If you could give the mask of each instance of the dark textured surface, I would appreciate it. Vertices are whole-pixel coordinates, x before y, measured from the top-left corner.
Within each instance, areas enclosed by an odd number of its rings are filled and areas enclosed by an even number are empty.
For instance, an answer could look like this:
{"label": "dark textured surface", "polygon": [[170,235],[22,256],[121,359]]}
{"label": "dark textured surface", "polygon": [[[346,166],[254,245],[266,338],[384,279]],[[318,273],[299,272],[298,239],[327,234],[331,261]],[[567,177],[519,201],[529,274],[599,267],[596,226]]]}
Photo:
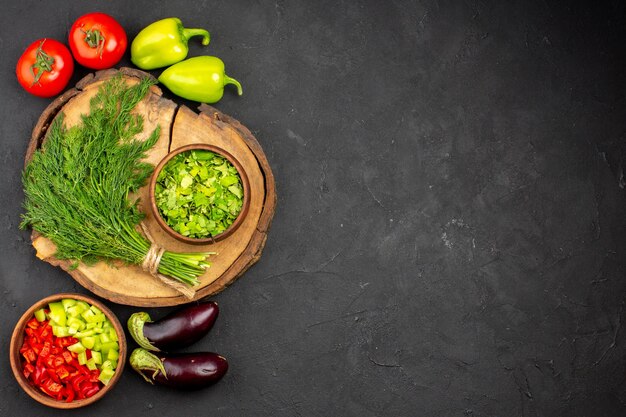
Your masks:
{"label": "dark textured surface", "polygon": [[[117,16],[132,38],[144,24],[175,14],[190,26],[206,26],[214,37],[206,52],[223,57],[229,73],[244,84],[245,97],[228,94],[217,107],[241,120],[257,135],[274,169],[279,193],[278,208],[263,258],[243,278],[215,298],[222,312],[212,334],[189,350],[214,350],[228,357],[232,367],[222,383],[204,392],[188,394],[152,387],[128,370],[112,393],[88,410],[90,416],[536,416],[626,416],[625,303],[626,229],[622,166],[625,153],[625,8],[619,1],[557,4],[541,1],[305,2],[156,2],[139,0],[132,2],[12,2],[3,8],[0,32],[2,110],[0,114],[2,219],[0,283],[3,299],[1,306],[0,416],[61,415],[26,398],[10,374],[7,349],[14,322],[34,301],[58,291],[84,291],[63,272],[35,259],[27,233],[17,230],[22,197],[19,174],[30,131],[48,101],[28,96],[14,80],[14,64],[26,44],[43,35],[62,39],[75,17],[97,9]],[[108,303],[124,322],[137,309]],[[193,41],[192,55],[205,51]],[[156,317],[170,309],[153,310]]]}

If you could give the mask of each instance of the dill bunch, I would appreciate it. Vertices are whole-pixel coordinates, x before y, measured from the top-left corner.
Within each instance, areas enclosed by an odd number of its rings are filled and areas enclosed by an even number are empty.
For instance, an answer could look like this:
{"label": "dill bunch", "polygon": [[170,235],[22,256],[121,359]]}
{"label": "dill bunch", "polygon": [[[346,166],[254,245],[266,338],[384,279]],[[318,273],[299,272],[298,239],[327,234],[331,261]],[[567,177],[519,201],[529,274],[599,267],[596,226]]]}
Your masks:
{"label": "dill bunch", "polygon": [[[82,122],[67,129],[63,124],[64,114],[59,114],[49,128],[46,141],[24,170],[22,176],[25,198],[21,228],[31,227],[55,243],[57,250],[55,258],[92,264],[100,260],[121,260],[129,264],[141,265],[152,244],[135,228],[144,218],[137,206],[138,200],[131,201],[128,197],[145,183],[153,169],[153,165],[140,161],[159,138],[159,126],[154,130],[146,141],[139,141],[134,137],[143,131],[143,117],[131,112],[148,91],[153,81],[146,79],[129,87],[119,75],[103,83],[91,101],[89,114],[82,115]],[[198,284],[197,278],[210,264],[205,260],[213,252],[191,253],[180,253],[164,251],[157,272],[189,285]]]}

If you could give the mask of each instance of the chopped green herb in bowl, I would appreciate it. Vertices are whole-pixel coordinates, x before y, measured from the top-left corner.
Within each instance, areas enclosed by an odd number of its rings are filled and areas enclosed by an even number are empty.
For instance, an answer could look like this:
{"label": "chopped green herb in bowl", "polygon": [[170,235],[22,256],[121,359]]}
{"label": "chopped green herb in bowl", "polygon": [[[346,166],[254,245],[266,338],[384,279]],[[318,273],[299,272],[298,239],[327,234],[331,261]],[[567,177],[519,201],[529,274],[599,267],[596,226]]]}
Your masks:
{"label": "chopped green herb in bowl", "polygon": [[160,218],[166,225],[166,231],[181,240],[194,243],[207,243],[235,228],[246,201],[247,178],[241,174],[241,167],[237,168],[235,164],[240,165],[234,158],[221,149],[207,145],[190,145],[169,154],[156,169],[153,190],[153,210],[156,205]]}

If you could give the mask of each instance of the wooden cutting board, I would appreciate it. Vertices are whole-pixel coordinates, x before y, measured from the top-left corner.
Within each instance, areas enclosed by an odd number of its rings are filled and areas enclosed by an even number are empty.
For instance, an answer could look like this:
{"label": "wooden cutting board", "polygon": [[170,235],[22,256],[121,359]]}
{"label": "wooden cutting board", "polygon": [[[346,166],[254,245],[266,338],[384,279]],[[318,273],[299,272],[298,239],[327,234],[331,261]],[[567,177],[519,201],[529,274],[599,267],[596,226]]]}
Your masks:
{"label": "wooden cutting board", "polygon": [[[147,138],[158,124],[161,128],[159,140],[145,159],[155,165],[170,151],[191,143],[206,143],[216,145],[231,153],[242,165],[248,176],[250,184],[250,207],[244,222],[233,234],[221,241],[203,246],[185,244],[173,238],[163,231],[153,217],[148,205],[149,200],[147,185],[139,190],[140,210],[146,215],[145,222],[156,243],[171,251],[188,252],[213,251],[218,253],[209,259],[212,265],[201,277],[193,299],[188,298],[145,272],[138,266],[119,264],[112,265],[102,262],[89,266],[81,264],[75,269],[70,268],[71,262],[54,258],[56,249],[52,241],[33,231],[31,238],[38,258],[67,271],[78,283],[98,295],[116,303],[137,306],[172,306],[203,298],[221,291],[241,275],[260,258],[275,210],[276,200],[274,177],[266,157],[259,143],[249,130],[238,121],[207,105],[201,105],[198,113],[162,97],[162,91],[154,85],[150,92],[138,105],[135,110],[144,116],[143,140]],[[56,99],[42,114],[34,129],[25,158],[26,164],[45,139],[47,128],[60,112],[64,112],[66,125],[70,126],[79,122],[81,115],[89,111],[89,101],[96,94],[99,84],[121,72],[127,83],[137,83],[140,78],[152,76],[144,72],[128,68],[117,70],[105,70],[86,76],[75,87]]]}

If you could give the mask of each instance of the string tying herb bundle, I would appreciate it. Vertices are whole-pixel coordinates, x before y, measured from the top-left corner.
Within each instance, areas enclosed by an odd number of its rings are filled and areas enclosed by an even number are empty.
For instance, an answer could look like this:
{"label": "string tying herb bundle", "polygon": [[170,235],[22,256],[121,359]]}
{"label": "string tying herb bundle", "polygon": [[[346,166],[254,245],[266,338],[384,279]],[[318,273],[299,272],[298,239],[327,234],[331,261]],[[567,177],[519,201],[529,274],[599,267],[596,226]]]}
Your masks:
{"label": "string tying herb bundle", "polygon": [[[98,92],[90,101],[90,113],[82,116],[82,122],[69,128],[65,127],[62,113],[57,116],[50,126],[45,143],[33,156],[22,175],[25,198],[21,227],[25,228],[29,226],[51,240],[56,246],[56,258],[89,264],[102,260],[121,260],[129,264],[145,265],[146,258],[151,273],[168,282],[167,276],[182,284],[193,285],[198,283],[198,278],[209,265],[206,258],[214,252],[179,253],[162,250],[154,245],[150,237],[146,238],[137,229],[143,218],[137,206],[138,200],[129,200],[129,195],[139,189],[147,180],[153,169],[152,165],[141,160],[158,139],[160,128],[156,128],[145,141],[136,140],[136,136],[143,131],[143,117],[131,112],[148,91],[153,82],[147,78],[129,87],[119,75],[102,84]],[[154,263],[156,251],[159,256],[158,262]]]}

